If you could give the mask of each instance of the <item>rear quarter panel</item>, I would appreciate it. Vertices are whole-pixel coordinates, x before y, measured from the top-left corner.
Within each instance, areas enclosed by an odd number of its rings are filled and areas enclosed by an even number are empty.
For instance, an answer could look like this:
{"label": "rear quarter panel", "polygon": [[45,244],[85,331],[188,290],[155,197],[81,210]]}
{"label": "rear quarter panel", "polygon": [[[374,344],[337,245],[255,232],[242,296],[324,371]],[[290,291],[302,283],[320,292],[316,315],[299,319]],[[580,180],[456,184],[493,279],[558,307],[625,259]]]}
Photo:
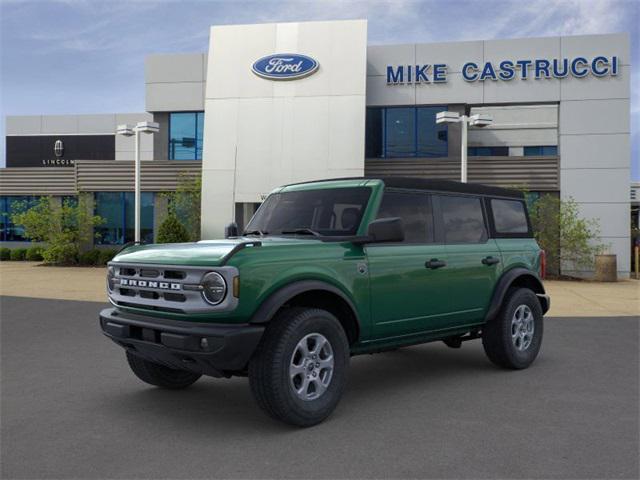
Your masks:
{"label": "rear quarter panel", "polygon": [[534,238],[497,238],[496,243],[501,253],[504,270],[504,272],[516,267],[522,267],[537,272],[539,271],[539,255],[540,249]]}

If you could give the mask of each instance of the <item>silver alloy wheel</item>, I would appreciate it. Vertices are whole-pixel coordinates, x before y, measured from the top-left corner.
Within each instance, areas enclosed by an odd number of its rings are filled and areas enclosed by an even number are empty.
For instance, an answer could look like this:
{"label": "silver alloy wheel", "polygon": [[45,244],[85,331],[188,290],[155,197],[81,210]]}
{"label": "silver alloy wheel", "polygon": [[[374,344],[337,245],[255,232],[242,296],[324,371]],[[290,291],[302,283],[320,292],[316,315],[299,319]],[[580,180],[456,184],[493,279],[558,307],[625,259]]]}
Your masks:
{"label": "silver alloy wheel", "polygon": [[307,401],[318,399],[326,391],[330,384],[334,368],[334,360],[333,351],[330,342],[320,333],[311,333],[302,338],[296,346],[291,357],[289,371],[291,387],[298,398]]}
{"label": "silver alloy wheel", "polygon": [[522,304],[517,307],[512,317],[511,328],[512,341],[517,350],[522,351],[528,349],[532,342],[535,328],[533,312],[528,305]]}

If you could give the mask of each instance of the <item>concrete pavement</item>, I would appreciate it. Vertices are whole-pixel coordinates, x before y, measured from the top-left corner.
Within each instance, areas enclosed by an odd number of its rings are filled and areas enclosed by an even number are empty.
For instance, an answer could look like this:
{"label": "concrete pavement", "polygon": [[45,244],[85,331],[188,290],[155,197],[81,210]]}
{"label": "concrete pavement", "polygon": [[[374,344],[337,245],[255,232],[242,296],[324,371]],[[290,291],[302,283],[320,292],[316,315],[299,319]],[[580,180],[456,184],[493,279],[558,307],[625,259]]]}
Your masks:
{"label": "concrete pavement", "polygon": [[638,478],[639,324],[635,318],[547,318],[541,355],[531,368],[521,371],[502,371],[488,362],[479,341],[469,342],[457,351],[436,343],[381,354],[353,357],[347,393],[336,411],[324,424],[305,430],[287,427],[267,418],[255,405],[244,377],[229,380],[204,378],[185,391],[162,391],[139,382],[128,369],[122,349],[101,336],[96,318],[102,303],[5,297],[1,300],[1,478],[17,478],[141,478]]}

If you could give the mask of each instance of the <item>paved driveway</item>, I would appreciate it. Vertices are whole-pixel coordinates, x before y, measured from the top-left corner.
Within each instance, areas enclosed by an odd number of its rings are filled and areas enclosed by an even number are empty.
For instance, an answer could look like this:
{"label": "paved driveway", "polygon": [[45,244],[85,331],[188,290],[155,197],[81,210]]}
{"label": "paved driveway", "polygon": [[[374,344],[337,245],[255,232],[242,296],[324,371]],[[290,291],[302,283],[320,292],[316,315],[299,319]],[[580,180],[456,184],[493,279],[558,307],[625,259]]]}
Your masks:
{"label": "paved driveway", "polygon": [[128,370],[121,349],[108,341],[98,332],[97,315],[101,303],[43,300],[3,297],[1,333],[2,415],[1,430],[2,478],[210,478],[214,477],[271,478],[369,477],[404,478],[638,478],[638,431],[639,323],[633,318],[547,319],[541,356],[530,369],[519,372],[497,370],[485,358],[479,341],[466,344],[459,350],[448,349],[440,343],[402,349],[395,352],[353,358],[348,393],[328,422],[306,431],[287,427],[267,419],[253,403],[246,379],[220,380],[204,378],[184,392],[161,391],[138,382]]}

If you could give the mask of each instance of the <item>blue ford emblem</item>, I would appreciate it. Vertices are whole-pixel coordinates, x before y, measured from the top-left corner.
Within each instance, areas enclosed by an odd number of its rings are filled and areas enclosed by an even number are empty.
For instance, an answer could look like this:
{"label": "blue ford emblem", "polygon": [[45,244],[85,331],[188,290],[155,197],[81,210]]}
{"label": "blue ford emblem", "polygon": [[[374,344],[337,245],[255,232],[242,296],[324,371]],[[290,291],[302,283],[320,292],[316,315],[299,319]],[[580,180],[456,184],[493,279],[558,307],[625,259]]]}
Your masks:
{"label": "blue ford emblem", "polygon": [[319,65],[317,61],[307,56],[298,54],[275,54],[260,58],[253,64],[252,69],[253,73],[263,78],[274,80],[290,80],[302,78],[310,75],[317,71]]}

